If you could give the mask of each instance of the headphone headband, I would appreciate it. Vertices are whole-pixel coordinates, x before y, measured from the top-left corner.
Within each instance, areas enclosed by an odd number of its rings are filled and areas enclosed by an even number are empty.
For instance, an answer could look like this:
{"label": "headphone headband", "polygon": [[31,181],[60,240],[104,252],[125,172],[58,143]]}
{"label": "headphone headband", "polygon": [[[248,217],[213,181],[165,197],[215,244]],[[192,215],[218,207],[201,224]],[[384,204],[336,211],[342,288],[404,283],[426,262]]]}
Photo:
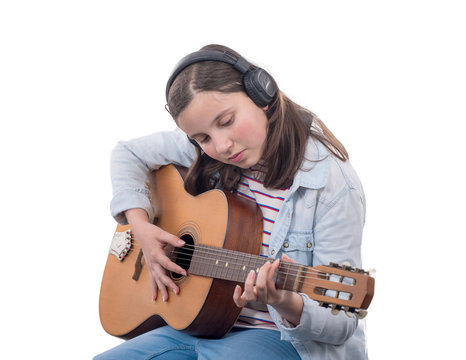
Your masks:
{"label": "headphone headband", "polygon": [[170,88],[176,78],[184,69],[193,64],[206,61],[214,61],[223,62],[231,65],[243,75],[243,85],[248,96],[259,106],[264,107],[271,103],[276,93],[276,88],[274,82],[266,71],[253,65],[244,58],[227,51],[207,50],[200,50],[187,55],[178,62],[168,80],[166,87],[166,96],[167,102]]}

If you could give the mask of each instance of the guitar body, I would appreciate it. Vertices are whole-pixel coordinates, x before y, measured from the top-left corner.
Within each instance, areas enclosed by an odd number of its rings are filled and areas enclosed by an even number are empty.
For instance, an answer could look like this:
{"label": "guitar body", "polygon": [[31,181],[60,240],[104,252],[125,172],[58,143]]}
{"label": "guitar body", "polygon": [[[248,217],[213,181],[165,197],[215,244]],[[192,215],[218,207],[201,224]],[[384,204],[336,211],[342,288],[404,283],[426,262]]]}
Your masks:
{"label": "guitar body", "polygon": [[[242,310],[233,303],[233,291],[238,282],[195,275],[188,272],[187,277],[169,273],[180,288],[180,293],[176,295],[170,292],[168,302],[163,302],[159,291],[156,301],[152,301],[149,273],[136,239],[132,239],[131,249],[121,261],[115,254],[109,253],[103,276],[99,304],[100,319],[104,328],[109,334],[127,339],[166,324],[195,336],[214,338],[222,337],[231,329]],[[229,249],[251,254],[259,254],[261,245],[263,220],[261,212],[255,203],[219,190],[212,190],[193,197],[184,190],[182,170],[169,165],[153,173],[150,185],[153,203],[159,213],[157,226],[196,246],[200,244]],[[117,225],[116,233],[124,234],[130,227]]]}

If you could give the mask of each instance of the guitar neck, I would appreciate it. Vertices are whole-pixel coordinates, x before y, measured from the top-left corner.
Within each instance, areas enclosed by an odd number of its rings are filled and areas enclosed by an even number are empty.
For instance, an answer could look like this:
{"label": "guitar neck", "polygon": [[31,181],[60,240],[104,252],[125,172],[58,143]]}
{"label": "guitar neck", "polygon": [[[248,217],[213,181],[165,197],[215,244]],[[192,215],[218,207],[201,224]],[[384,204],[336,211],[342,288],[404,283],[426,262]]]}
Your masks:
{"label": "guitar neck", "polygon": [[[260,268],[267,262],[272,262],[273,260],[263,257],[221,248],[212,247],[204,245],[197,245],[192,255],[189,271],[191,274],[232,281],[240,283],[244,283],[251,270],[258,273]],[[281,262],[275,276],[276,285],[278,289],[294,291],[298,292],[302,289],[308,267],[302,265],[286,262]]]}
{"label": "guitar neck", "polygon": [[[304,293],[324,306],[330,304],[338,310],[344,307],[348,309],[367,309],[373,296],[374,280],[363,270],[335,264],[328,266],[321,265],[313,267],[287,262],[281,262],[274,276],[277,289]],[[273,260],[265,257],[204,245],[198,245],[193,247],[174,250],[178,262],[184,262],[186,268],[190,274],[231,281],[240,283],[244,283],[250,271],[258,272],[265,263]]]}

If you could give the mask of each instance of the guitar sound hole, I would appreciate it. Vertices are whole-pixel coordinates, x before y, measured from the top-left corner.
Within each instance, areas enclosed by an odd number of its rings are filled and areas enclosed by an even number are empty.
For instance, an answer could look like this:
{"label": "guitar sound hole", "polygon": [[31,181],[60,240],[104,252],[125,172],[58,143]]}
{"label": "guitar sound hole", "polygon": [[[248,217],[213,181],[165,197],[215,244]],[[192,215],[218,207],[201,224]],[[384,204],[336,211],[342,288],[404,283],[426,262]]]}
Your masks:
{"label": "guitar sound hole", "polygon": [[[191,261],[194,249],[194,242],[193,237],[189,234],[185,234],[180,237],[186,243],[183,247],[179,248],[174,248],[172,255],[172,261],[174,262],[185,270],[188,271],[191,264]],[[176,280],[182,278],[183,276],[177,273],[171,272],[171,277]]]}

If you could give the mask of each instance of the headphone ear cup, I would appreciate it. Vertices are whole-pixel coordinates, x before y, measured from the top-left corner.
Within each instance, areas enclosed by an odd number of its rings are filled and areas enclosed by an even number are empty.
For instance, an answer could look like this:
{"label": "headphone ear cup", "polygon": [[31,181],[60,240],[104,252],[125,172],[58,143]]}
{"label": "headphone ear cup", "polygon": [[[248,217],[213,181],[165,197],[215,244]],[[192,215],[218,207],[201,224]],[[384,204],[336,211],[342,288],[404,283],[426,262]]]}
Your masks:
{"label": "headphone ear cup", "polygon": [[265,107],[271,103],[276,94],[276,88],[274,83],[266,71],[260,68],[255,68],[247,71],[243,76],[243,85],[246,92],[253,102],[260,107]]}

